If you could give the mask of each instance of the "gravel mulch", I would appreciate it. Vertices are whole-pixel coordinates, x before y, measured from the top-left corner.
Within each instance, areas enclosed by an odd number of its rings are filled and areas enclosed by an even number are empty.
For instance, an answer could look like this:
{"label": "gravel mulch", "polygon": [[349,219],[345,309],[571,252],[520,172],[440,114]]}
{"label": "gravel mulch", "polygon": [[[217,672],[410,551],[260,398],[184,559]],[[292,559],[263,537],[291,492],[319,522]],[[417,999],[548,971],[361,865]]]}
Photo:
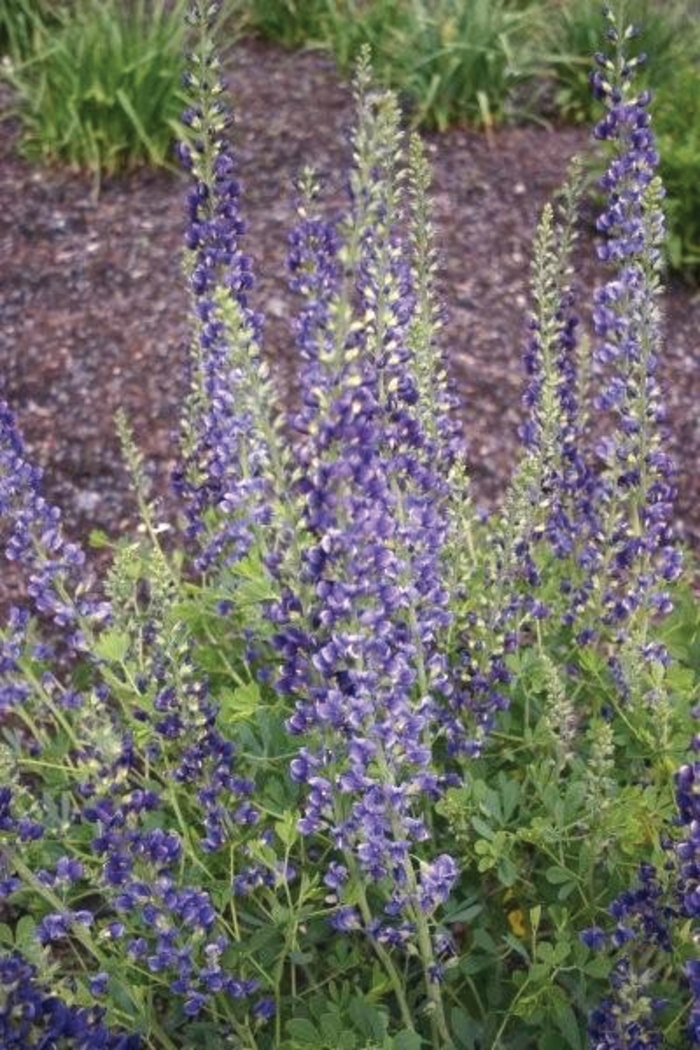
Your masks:
{"label": "gravel mulch", "polygon": [[[184,390],[188,332],[180,264],[185,180],[176,174],[144,172],[105,184],[96,203],[88,180],[66,172],[33,168],[16,154],[17,126],[8,119],[0,127],[0,392],[15,408],[31,452],[45,470],[48,495],[62,506],[69,531],[82,538],[94,526],[114,535],[134,521],[135,511],[114,433],[113,416],[119,405],[124,406],[154,472],[155,490],[165,495],[177,448],[173,435]],[[487,506],[499,498],[515,459],[522,384],[521,364],[531,239],[540,209],[560,183],[570,157],[587,146],[588,132],[569,128],[549,130],[536,126],[500,130],[490,143],[482,134],[461,128],[427,139],[435,170],[434,202],[449,322],[444,334],[470,440],[474,492]],[[331,196],[338,195],[348,154],[347,133],[352,117],[351,95],[328,58],[319,52],[289,53],[259,42],[243,42],[232,55],[229,79],[237,116],[237,152],[244,184],[248,250],[254,256],[258,278],[256,302],[267,310],[266,346],[285,389],[294,384],[294,347],[284,320],[289,303],[285,274],[286,237],[292,221],[292,180],[308,162],[327,177]],[[700,546],[700,475],[696,467],[700,445],[698,342],[700,295],[675,282],[665,296],[667,339],[662,368],[669,408],[670,444],[679,466],[678,532],[697,550]],[[576,274],[586,302],[599,273],[591,239],[583,234]],[[13,586],[6,574],[0,597]]]}

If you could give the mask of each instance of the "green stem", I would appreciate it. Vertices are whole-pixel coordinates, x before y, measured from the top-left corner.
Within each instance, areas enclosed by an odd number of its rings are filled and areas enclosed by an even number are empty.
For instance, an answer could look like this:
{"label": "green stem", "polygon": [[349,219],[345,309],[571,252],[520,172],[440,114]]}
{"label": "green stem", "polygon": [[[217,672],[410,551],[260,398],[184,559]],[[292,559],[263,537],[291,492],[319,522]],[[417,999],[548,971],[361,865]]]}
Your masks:
{"label": "green stem", "polygon": [[[436,964],[428,920],[418,904],[418,885],[412,860],[408,855],[403,864],[407,895],[413,903],[410,910],[410,916],[416,928],[417,942],[422,965],[425,988],[431,1010],[431,1027],[433,1034],[433,1044],[438,1050],[442,1046],[451,1049],[454,1045],[450,1035],[445,1014],[440,985],[433,975],[433,970]],[[395,786],[395,779],[381,747],[377,746],[377,760],[384,783]],[[396,816],[392,814],[392,829],[396,841],[400,841],[403,836]]]}
{"label": "green stem", "polygon": [[504,1017],[502,1022],[496,1034],[492,1045],[491,1050],[506,1050],[501,1041],[503,1035],[510,1022],[513,1012],[515,1006],[531,983],[529,975],[520,987]]}
{"label": "green stem", "polygon": [[[79,746],[79,742],[74,730],[66,718],[61,709],[57,707],[32,671],[26,662],[22,661],[21,666],[22,675],[27,682],[32,685],[48,710],[61,728],[66,734],[71,743],[73,748],[77,750]],[[24,719],[29,724],[28,717]],[[38,741],[41,738],[37,736]]]}
{"label": "green stem", "polygon": [[[381,943],[373,937],[371,941],[373,948],[384,968],[395,995],[404,1026],[411,1031],[415,1031],[415,1024],[406,997],[403,983],[390,955]],[[359,909],[366,927],[372,922],[372,913],[367,899],[364,885],[354,855],[347,849],[344,854],[357,896]]]}

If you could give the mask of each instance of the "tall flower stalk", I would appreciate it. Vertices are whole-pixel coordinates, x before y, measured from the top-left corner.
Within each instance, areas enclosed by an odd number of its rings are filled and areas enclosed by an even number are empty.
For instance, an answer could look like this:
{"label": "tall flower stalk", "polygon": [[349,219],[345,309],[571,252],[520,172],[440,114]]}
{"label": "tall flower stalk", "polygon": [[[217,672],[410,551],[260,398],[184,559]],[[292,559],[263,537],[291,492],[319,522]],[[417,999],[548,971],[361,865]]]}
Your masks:
{"label": "tall flower stalk", "polygon": [[415,299],[397,225],[401,185],[398,113],[392,96],[369,97],[366,65],[360,65],[356,82],[359,118],[356,134],[351,216],[340,232],[305,213],[292,239],[292,273],[306,300],[299,329],[302,353],[303,409],[301,413],[305,546],[301,579],[272,612],[278,626],[275,642],[284,661],[278,691],[296,702],[288,727],[305,741],[292,766],[292,778],[308,787],[300,829],[305,836],[328,836],[337,851],[324,876],[339,904],[332,921],[338,930],[366,929],[402,1002],[395,966],[388,949],[416,944],[433,1013],[435,1046],[449,1043],[431,932],[435,910],[446,901],[458,871],[447,854],[417,865],[413,852],[430,837],[425,806],[441,792],[440,778],[433,769],[433,749],[442,724],[436,693],[445,678],[444,660],[436,650],[436,638],[450,620],[440,571],[443,539],[441,481],[430,469],[426,438],[416,411],[417,392],[407,334]]}
{"label": "tall flower stalk", "polygon": [[[662,289],[663,187],[656,171],[659,161],[649,115],[650,93],[636,91],[634,77],[645,56],[629,57],[628,47],[639,31],[622,20],[623,5],[605,8],[612,54],[598,54],[591,82],[595,96],[605,104],[605,115],[595,128],[596,138],[611,145],[610,164],[600,183],[608,199],[596,225],[604,238],[598,255],[614,272],[595,294],[593,320],[597,339],[596,360],[606,384],[595,406],[615,421],[615,430],[598,447],[605,466],[597,493],[600,505],[601,536],[598,577],[592,593],[594,613],[612,633],[617,647],[610,662],[623,701],[650,701],[657,716],[659,741],[667,748],[669,712],[663,670],[669,663],[668,653],[652,634],[653,619],[672,611],[669,584],[680,576],[681,556],[672,539],[673,464],[663,448],[664,405],[658,375],[662,344],[659,299]],[[675,943],[697,938],[697,762],[688,762],[675,773],[677,821],[684,833],[672,832],[665,845],[674,854],[664,873],[648,862],[640,867],[636,886],[620,895],[609,908],[617,926],[609,937],[597,928],[584,932],[583,940],[597,950],[608,946],[615,960],[610,975],[610,992],[589,1015],[589,1036],[592,1047],[665,1046],[660,1016],[666,1003],[653,992]],[[696,962],[693,958],[684,965],[691,992],[691,1008],[687,1031],[693,1046],[700,1045]],[[655,664],[651,689],[643,669]],[[680,916],[690,922],[679,937]]]}
{"label": "tall flower stalk", "polygon": [[679,551],[672,543],[670,519],[674,489],[672,461],[662,447],[664,409],[658,374],[661,352],[661,320],[658,302],[662,290],[663,188],[657,173],[659,159],[649,117],[650,94],[635,87],[635,74],[645,56],[630,57],[628,47],[638,30],[621,22],[613,8],[607,8],[608,39],[612,46],[612,55],[598,54],[592,81],[593,92],[605,105],[605,115],[595,128],[596,138],[610,144],[610,164],[600,183],[608,201],[596,224],[604,238],[598,256],[613,269],[611,277],[595,294],[593,321],[597,338],[596,359],[608,380],[596,406],[616,420],[615,432],[598,447],[605,463],[605,569],[603,573],[602,616],[608,624],[632,625],[639,653],[644,656],[645,626],[650,616],[670,610],[667,583],[678,577],[681,565]]}
{"label": "tall flower stalk", "polygon": [[[173,480],[185,503],[189,535],[197,540],[200,550],[197,565],[202,570],[239,561],[249,553],[273,520],[287,485],[287,465],[270,373],[261,351],[261,320],[249,305],[248,296],[253,284],[252,266],[241,242],[245,229],[240,206],[240,189],[235,162],[225,137],[232,118],[223,100],[224,86],[211,29],[221,6],[208,0],[197,0],[188,13],[194,39],[185,80],[191,103],[182,119],[190,134],[179,146],[180,160],[193,179],[188,196],[187,265],[195,323],[195,342],[192,354],[191,390],[183,417],[182,458]],[[263,547],[276,545],[269,537]]]}
{"label": "tall flower stalk", "polygon": [[[523,430],[523,453],[501,509],[489,523],[487,552],[477,561],[463,552],[469,549],[470,526],[459,513],[453,519],[462,526],[454,531],[450,552],[463,569],[462,600],[455,603],[458,611],[455,637],[460,656],[455,672],[460,684],[454,695],[466,721],[473,723],[473,733],[463,741],[470,754],[480,754],[499,715],[509,704],[511,681],[509,658],[532,627],[539,633],[544,618],[573,618],[574,587],[570,579],[565,582],[566,595],[542,595],[542,567],[552,555],[575,577],[576,558],[588,538],[587,515],[582,512],[589,484],[581,444],[583,425],[579,402],[581,352],[577,338],[578,321],[571,284],[571,258],[576,239],[576,219],[581,187],[580,168],[575,163],[564,189],[558,214],[550,204],[545,207],[537,232],[532,269],[532,312],[529,319],[525,363],[528,381],[524,399],[529,414]],[[462,472],[459,457],[452,466],[452,474]]]}

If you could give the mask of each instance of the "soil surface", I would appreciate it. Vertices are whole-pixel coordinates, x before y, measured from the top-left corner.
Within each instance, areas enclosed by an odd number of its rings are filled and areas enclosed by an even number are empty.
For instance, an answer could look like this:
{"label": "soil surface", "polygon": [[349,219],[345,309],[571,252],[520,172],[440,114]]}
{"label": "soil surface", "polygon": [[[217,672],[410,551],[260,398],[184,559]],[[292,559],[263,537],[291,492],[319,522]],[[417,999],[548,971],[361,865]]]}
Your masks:
{"label": "soil surface", "polygon": [[[180,265],[186,181],[180,174],[145,172],[105,183],[96,202],[89,179],[65,171],[32,168],[17,152],[18,126],[8,118],[0,126],[0,391],[16,412],[33,458],[44,468],[47,494],[62,507],[68,531],[81,539],[95,526],[114,536],[134,522],[135,512],[112,423],[116,408],[124,406],[152,469],[155,489],[168,504],[168,479],[176,458],[178,412],[186,386],[187,302]],[[532,126],[499,130],[490,141],[481,133],[461,128],[426,138],[434,167],[434,206],[441,265],[440,278],[449,312],[444,343],[460,395],[470,444],[473,491],[486,506],[498,500],[516,458],[523,378],[521,360],[528,296],[530,246],[540,210],[561,182],[570,156],[589,147],[587,130]],[[347,134],[352,120],[351,94],[328,57],[318,52],[290,53],[256,41],[238,44],[230,58],[229,82],[236,115],[236,150],[243,180],[248,252],[254,257],[257,276],[256,305],[267,313],[266,348],[277,369],[282,390],[293,389],[296,366],[293,339],[285,322],[290,302],[285,276],[286,238],[293,221],[293,181],[306,163],[326,178],[333,206],[340,199],[348,156]],[[669,410],[669,444],[679,466],[677,528],[681,538],[700,549],[700,419],[699,294],[681,283],[671,283],[664,300],[667,338],[661,366]],[[583,229],[576,268],[582,303],[589,303],[594,284],[603,280],[590,233]],[[15,588],[10,574],[5,572],[0,599]]]}

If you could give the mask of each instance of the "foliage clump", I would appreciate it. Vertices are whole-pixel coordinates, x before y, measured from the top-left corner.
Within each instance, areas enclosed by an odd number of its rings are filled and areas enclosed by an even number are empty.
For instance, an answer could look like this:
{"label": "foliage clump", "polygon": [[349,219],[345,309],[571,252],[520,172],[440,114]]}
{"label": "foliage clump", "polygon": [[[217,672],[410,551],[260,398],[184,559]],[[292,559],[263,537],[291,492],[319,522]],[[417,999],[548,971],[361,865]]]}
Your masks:
{"label": "foliage clump", "polygon": [[182,0],[173,5],[163,0],[80,0],[55,6],[20,0],[16,13],[5,17],[8,54],[3,71],[15,90],[22,129],[21,147],[27,156],[45,163],[62,163],[94,174],[97,186],[103,176],[125,171],[146,163],[160,167],[168,164],[184,99],[181,88],[183,39]]}

